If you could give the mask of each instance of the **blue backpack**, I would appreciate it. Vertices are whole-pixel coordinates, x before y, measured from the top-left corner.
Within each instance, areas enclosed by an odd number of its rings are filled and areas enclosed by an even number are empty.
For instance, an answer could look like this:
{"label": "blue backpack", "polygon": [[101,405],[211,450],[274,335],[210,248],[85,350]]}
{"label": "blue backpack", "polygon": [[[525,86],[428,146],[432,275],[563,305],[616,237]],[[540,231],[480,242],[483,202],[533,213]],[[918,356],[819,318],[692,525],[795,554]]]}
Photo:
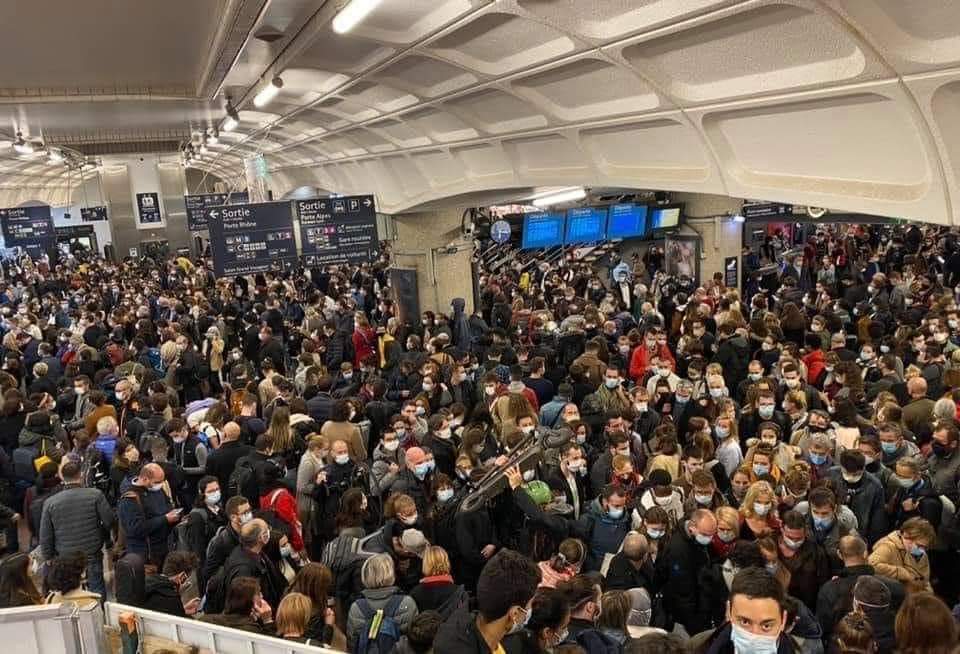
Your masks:
{"label": "blue backpack", "polygon": [[375,611],[366,598],[361,598],[356,602],[364,620],[364,626],[361,631],[356,654],[388,654],[393,651],[401,637],[399,625],[395,617],[403,599],[402,595],[393,595],[384,608]]}

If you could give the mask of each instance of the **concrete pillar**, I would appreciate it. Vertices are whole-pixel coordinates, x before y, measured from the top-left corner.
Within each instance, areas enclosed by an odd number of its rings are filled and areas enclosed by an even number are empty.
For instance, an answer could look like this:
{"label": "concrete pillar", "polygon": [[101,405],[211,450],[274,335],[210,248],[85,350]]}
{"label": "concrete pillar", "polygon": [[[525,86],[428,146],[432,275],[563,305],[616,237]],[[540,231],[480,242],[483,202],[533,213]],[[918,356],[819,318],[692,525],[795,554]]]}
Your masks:
{"label": "concrete pillar", "polygon": [[398,267],[416,269],[421,313],[429,310],[450,314],[450,301],[456,297],[465,298],[468,313],[473,310],[473,279],[472,266],[473,240],[461,235],[461,223],[462,209],[448,209],[442,211],[401,214],[392,216],[397,234],[392,246],[392,253]]}
{"label": "concrete pillar", "polygon": [[713,277],[715,272],[723,272],[725,257],[737,256],[742,280],[743,266],[740,256],[742,243],[743,224],[735,222],[729,217],[739,212],[742,204],[741,200],[725,196],[698,194],[674,194],[674,200],[683,202],[687,226],[701,237],[700,284]]}

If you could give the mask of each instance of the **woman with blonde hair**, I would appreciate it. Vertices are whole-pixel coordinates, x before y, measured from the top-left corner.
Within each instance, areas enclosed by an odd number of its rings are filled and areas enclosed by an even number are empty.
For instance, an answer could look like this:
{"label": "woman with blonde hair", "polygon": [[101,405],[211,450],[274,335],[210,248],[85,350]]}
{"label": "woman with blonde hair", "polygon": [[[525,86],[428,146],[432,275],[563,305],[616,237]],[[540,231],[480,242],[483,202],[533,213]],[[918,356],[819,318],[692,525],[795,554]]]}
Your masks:
{"label": "woman with blonde hair", "polygon": [[462,606],[466,606],[468,597],[464,587],[454,582],[449,556],[444,548],[436,545],[430,545],[425,548],[422,555],[422,566],[423,576],[418,584],[410,592],[410,596],[415,602],[419,612],[430,610],[438,611],[444,620]]}
{"label": "woman with blonde hair", "polygon": [[777,511],[777,497],[771,485],[765,481],[755,481],[749,488],[740,507],[740,511],[743,521],[740,532],[740,538],[746,540],[755,540],[767,536],[781,528],[781,523]]}
{"label": "woman with blonde hair", "polygon": [[630,639],[627,625],[627,621],[631,611],[633,602],[629,594],[623,591],[614,590],[603,594],[600,602],[601,610],[598,623],[599,631],[623,647]]}
{"label": "woman with blonde hair", "polygon": [[312,600],[304,594],[296,592],[290,592],[282,599],[277,610],[275,624],[277,637],[285,640],[308,644],[312,641],[304,636],[308,622],[313,612]]}
{"label": "woman with blonde hair", "polygon": [[726,477],[730,478],[740,466],[743,460],[742,450],[739,442],[738,425],[736,419],[722,414],[715,420],[714,432],[719,443],[714,454],[724,469]]}

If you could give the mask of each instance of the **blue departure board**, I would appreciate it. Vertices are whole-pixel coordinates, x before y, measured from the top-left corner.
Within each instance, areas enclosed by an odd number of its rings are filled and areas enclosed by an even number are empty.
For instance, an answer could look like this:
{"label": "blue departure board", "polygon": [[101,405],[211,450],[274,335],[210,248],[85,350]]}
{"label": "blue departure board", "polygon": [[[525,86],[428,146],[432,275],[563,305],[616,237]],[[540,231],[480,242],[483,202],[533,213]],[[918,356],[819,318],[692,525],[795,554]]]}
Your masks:
{"label": "blue departure board", "polygon": [[564,243],[569,244],[598,242],[606,239],[607,207],[586,207],[567,210],[566,229]]}
{"label": "blue departure board", "polygon": [[612,205],[609,210],[607,237],[611,239],[624,238],[636,238],[645,236],[647,232],[647,206],[629,203]]}
{"label": "blue departure board", "polygon": [[522,240],[522,249],[548,248],[563,245],[565,218],[564,212],[542,212],[526,214],[524,218]]}

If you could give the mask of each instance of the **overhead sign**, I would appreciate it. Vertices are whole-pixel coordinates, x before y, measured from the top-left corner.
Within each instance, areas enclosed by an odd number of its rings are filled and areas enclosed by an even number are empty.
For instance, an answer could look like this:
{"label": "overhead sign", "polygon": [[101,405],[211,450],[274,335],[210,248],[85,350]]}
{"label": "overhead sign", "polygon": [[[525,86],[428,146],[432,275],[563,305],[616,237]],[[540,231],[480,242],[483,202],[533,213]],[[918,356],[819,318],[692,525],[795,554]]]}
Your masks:
{"label": "overhead sign", "polygon": [[524,220],[522,239],[522,249],[531,249],[557,247],[563,244],[566,214],[560,210],[553,212],[542,212],[526,214]]}
{"label": "overhead sign", "polygon": [[154,193],[137,193],[136,198],[138,210],[139,222],[142,225],[162,227],[163,219],[161,212],[158,194]]}
{"label": "overhead sign", "polygon": [[88,237],[94,234],[96,229],[91,225],[73,225],[69,226],[55,227],[55,233],[58,240],[68,240],[72,238],[84,237]]}
{"label": "overhead sign", "polygon": [[207,231],[206,211],[213,207],[225,205],[245,204],[249,202],[249,194],[245,192],[225,193],[197,194],[184,196],[187,217],[188,231]]}
{"label": "overhead sign", "polygon": [[500,244],[507,242],[511,236],[511,226],[506,220],[498,220],[492,224],[490,232],[492,240],[497,243]]}
{"label": "overhead sign", "polygon": [[262,203],[215,207],[207,210],[206,217],[209,227],[210,244],[216,277],[233,276],[264,272],[280,266],[288,266],[296,261],[297,255],[290,201]]}
{"label": "overhead sign", "polygon": [[302,249],[305,265],[319,265],[366,262],[371,260],[378,247],[375,204],[373,195],[362,195],[297,201],[296,205],[299,222]]}
{"label": "overhead sign", "polygon": [[81,208],[81,218],[83,222],[107,221],[108,219],[106,206],[98,206],[94,207],[89,207]]}
{"label": "overhead sign", "polygon": [[11,247],[23,246],[41,240],[55,240],[55,232],[50,206],[35,206],[0,209],[0,222],[6,246]]}
{"label": "overhead sign", "polygon": [[791,215],[793,212],[793,205],[763,202],[751,202],[745,201],[742,206],[741,214],[746,218],[753,218]]}

